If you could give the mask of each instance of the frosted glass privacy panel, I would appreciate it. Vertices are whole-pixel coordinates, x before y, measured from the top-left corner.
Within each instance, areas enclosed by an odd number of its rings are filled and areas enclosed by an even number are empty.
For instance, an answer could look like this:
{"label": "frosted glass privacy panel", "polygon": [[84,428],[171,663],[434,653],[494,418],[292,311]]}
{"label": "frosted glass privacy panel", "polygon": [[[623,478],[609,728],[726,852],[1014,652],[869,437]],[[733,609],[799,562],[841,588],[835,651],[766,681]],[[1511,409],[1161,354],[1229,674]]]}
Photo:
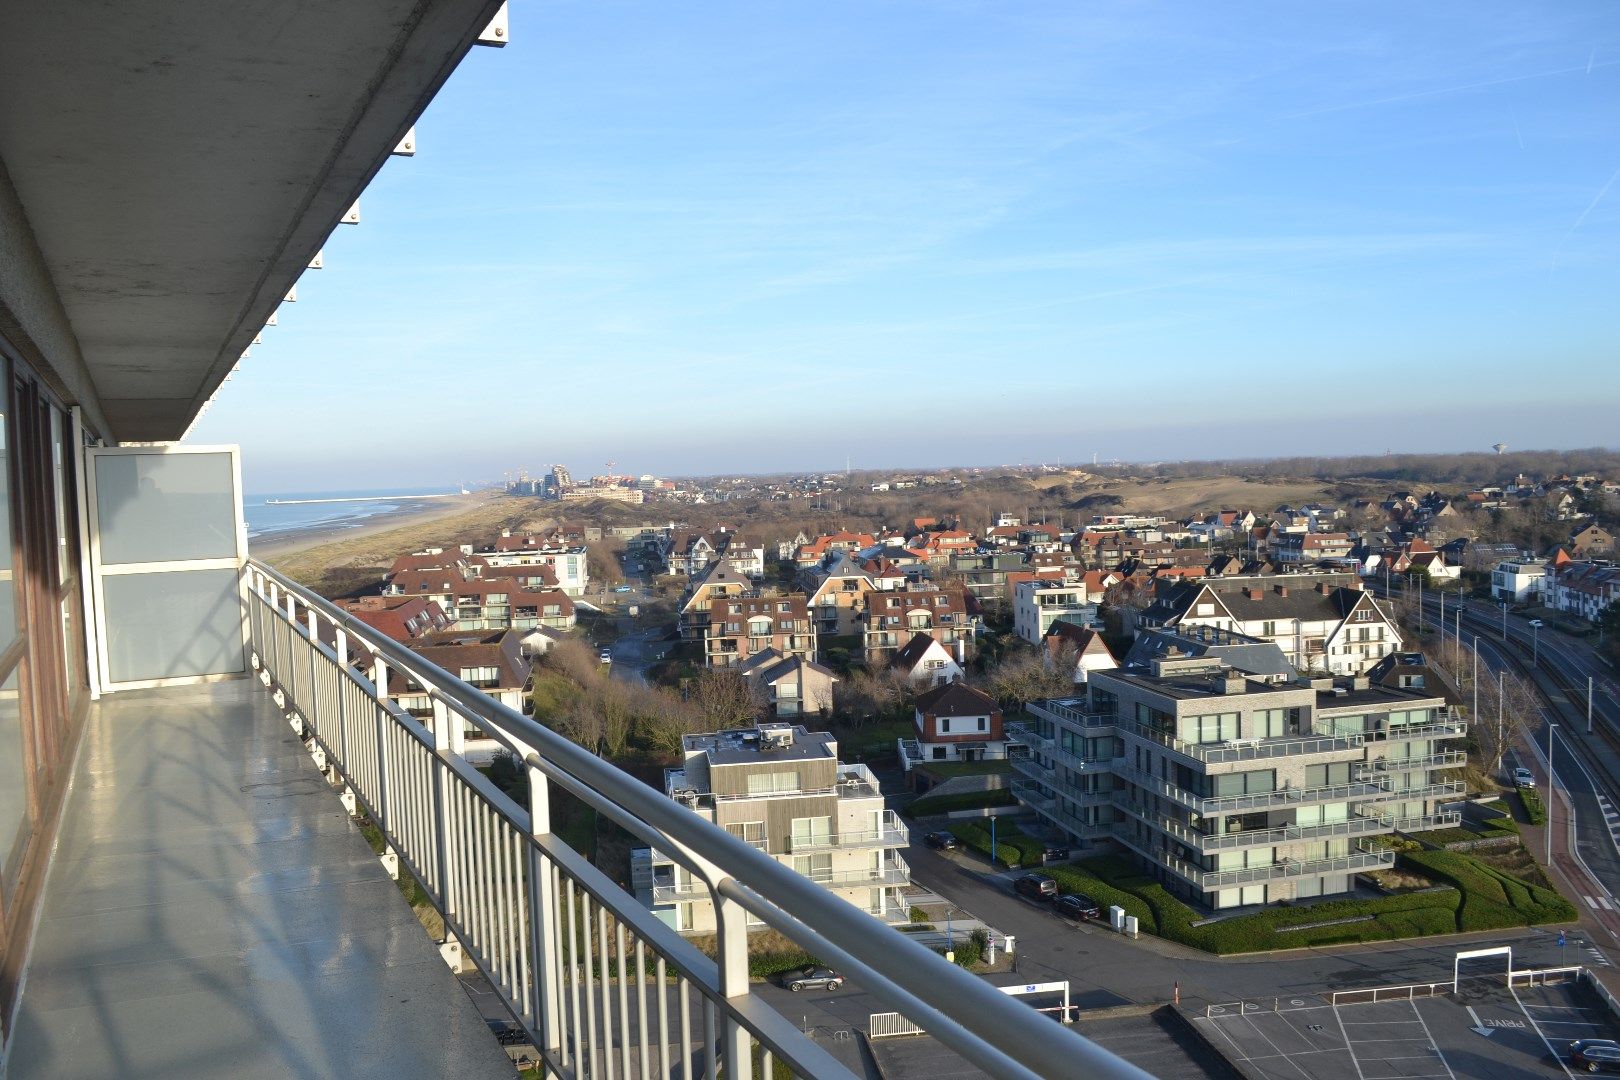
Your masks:
{"label": "frosted glass privacy panel", "polygon": [[230,452],[169,454],[112,454],[95,456],[95,483],[102,566],[237,557],[236,519],[237,515],[233,462]]}
{"label": "frosted glass privacy panel", "polygon": [[116,683],[243,672],[244,668],[242,614],[238,572],[232,568],[110,575],[102,578],[108,675]]}

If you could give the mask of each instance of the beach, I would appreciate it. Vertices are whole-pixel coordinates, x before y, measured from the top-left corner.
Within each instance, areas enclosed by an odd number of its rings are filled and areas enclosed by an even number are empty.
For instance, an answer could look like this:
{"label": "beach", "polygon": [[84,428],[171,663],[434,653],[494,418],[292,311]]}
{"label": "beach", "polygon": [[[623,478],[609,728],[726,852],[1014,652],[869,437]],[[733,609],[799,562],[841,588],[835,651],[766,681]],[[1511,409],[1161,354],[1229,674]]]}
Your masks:
{"label": "beach", "polygon": [[421,501],[367,517],[349,525],[316,526],[280,534],[265,534],[249,540],[250,556],[272,565],[295,580],[327,596],[344,596],[377,591],[382,572],[399,556],[436,544],[490,543],[504,529],[522,532],[541,528],[555,521],[557,505],[489,490],[452,498]]}

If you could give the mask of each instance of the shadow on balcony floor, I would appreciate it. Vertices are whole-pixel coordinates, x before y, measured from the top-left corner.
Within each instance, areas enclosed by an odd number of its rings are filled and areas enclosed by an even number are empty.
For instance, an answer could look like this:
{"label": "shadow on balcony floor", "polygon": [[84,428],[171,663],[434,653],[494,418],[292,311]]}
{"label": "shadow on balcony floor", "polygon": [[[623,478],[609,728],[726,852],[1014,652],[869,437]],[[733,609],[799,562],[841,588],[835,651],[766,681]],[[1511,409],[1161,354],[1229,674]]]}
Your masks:
{"label": "shadow on balcony floor", "polygon": [[207,686],[119,694],[94,708],[45,898],[10,1059],[10,1080],[82,1077],[512,1077],[512,1068],[428,938],[272,703],[256,683],[244,680]]}

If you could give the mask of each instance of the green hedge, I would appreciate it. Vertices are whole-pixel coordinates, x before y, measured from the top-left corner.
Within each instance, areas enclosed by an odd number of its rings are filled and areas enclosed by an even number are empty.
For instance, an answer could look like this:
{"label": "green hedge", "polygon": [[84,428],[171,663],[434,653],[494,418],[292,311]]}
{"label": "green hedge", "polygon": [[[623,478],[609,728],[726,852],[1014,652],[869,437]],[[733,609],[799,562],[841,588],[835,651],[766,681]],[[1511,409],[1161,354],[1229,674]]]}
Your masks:
{"label": "green hedge", "polygon": [[819,961],[809,953],[801,950],[786,950],[778,952],[773,952],[753,955],[749,956],[749,975],[754,978],[769,978],[787,971],[818,965]]}
{"label": "green hedge", "polygon": [[1546,816],[1542,799],[1536,790],[1529,788],[1519,788],[1517,792],[1523,806],[1528,820],[1532,825],[1541,826],[1546,824]]}
{"label": "green hedge", "polygon": [[[1327,901],[1307,906],[1286,906],[1194,926],[1204,916],[1170,893],[1162,884],[1146,876],[1132,859],[1120,856],[1099,856],[1070,865],[1047,868],[1044,872],[1058,881],[1061,893],[1085,892],[1105,908],[1117,904],[1139,920],[1140,930],[1219,955],[1414,937],[1458,931],[1462,894],[1455,888],[1377,898]],[[1347,919],[1359,920],[1324,926],[1309,925]]]}
{"label": "green hedge", "polygon": [[1001,788],[935,796],[923,795],[902,809],[903,813],[912,818],[963,810],[1016,805],[1017,800],[1009,789]]}
{"label": "green hedge", "polygon": [[1431,851],[1404,855],[1405,861],[1436,879],[1448,882],[1461,891],[1463,898],[1458,914],[1457,929],[1464,931],[1483,930],[1576,920],[1576,910],[1554,890],[1530,884],[1459,852]]}
{"label": "green hedge", "polygon": [[995,827],[996,852],[991,856],[991,826],[986,819],[952,825],[948,829],[961,843],[1010,868],[1041,865],[1044,852],[1044,843],[1026,835],[1010,820],[999,820]]}

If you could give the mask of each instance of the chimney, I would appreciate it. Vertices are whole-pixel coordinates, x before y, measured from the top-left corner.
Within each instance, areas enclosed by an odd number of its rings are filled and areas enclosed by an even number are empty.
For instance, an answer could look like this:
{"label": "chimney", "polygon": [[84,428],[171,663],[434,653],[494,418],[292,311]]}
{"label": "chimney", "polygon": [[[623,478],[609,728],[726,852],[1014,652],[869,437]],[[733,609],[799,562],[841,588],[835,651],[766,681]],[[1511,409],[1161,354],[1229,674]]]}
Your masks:
{"label": "chimney", "polygon": [[1223,677],[1221,690],[1224,695],[1241,694],[1245,691],[1246,679],[1242,674],[1234,671],[1227,671]]}
{"label": "chimney", "polygon": [[1364,674],[1354,676],[1351,680],[1351,689],[1363,691],[1370,689],[1370,677]]}
{"label": "chimney", "polygon": [[1274,586],[1275,593],[1280,597],[1288,597],[1288,590],[1287,586],[1278,584]]}
{"label": "chimney", "polygon": [[1245,594],[1248,599],[1256,601],[1261,600],[1264,594],[1262,589],[1250,587],[1244,590]]}
{"label": "chimney", "polygon": [[1326,595],[1332,592],[1333,586],[1329,583],[1324,581],[1317,584],[1316,589],[1321,594]]}

